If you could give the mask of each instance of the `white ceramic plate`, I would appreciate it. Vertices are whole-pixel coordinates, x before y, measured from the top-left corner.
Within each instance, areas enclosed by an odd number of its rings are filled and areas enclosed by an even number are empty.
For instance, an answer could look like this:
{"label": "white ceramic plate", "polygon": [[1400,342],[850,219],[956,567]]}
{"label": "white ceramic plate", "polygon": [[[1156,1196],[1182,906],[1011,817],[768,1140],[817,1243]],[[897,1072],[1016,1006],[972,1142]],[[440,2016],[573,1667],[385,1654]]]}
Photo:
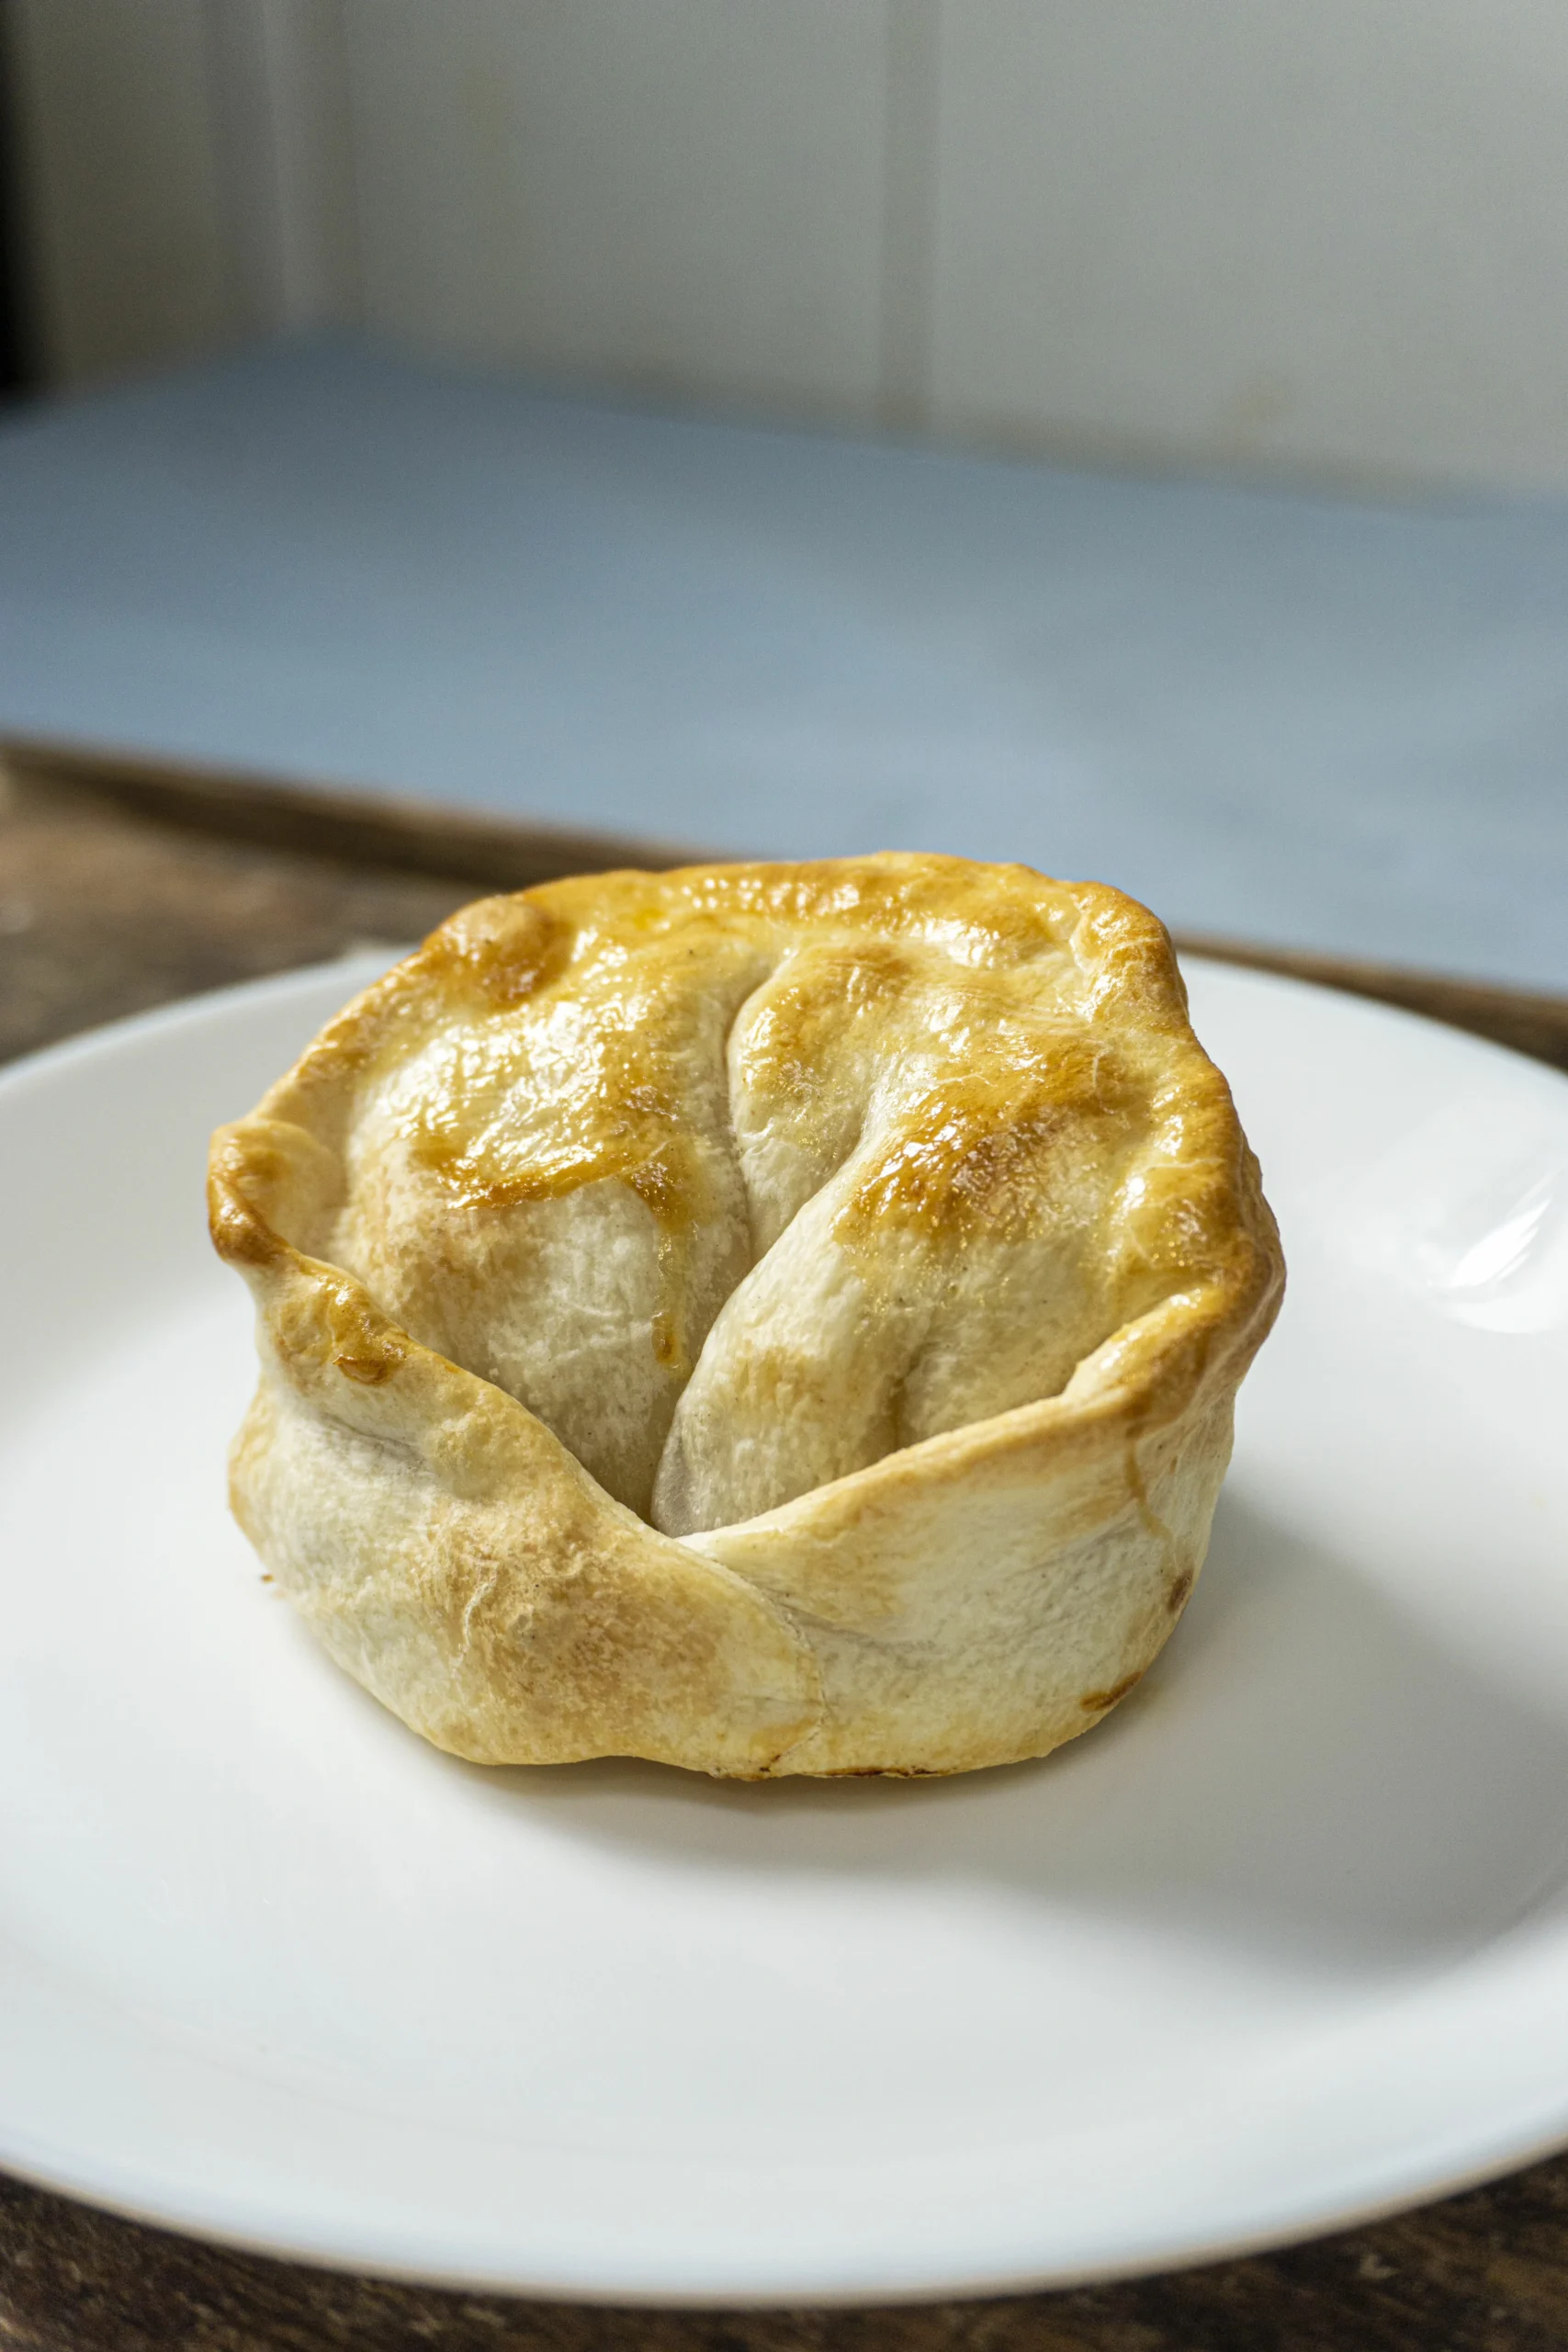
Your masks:
{"label": "white ceramic plate", "polygon": [[1158,1668],[1107,1724],[1047,1763],[943,1782],[725,1786],[634,1763],[487,1774],[422,1746],[318,1656],[224,1514],[222,1454],[251,1379],[247,1302],[207,1252],[199,1199],[206,1130],[249,1102],[366,972],[340,967],[175,1009],[48,1055],[0,1080],[0,2164],[95,2199],[198,2232],[343,2264],[558,2295],[673,2301],[866,2301],[1054,2282],[1167,2265],[1325,2229],[1507,2166],[1568,2136],[1568,1084],[1457,1035],[1325,992],[1210,967],[1192,971],[1196,1023],[1232,1080],[1285,1231],[1293,1283],[1284,1317],[1245,1391],[1236,1458],[1200,1591]]}

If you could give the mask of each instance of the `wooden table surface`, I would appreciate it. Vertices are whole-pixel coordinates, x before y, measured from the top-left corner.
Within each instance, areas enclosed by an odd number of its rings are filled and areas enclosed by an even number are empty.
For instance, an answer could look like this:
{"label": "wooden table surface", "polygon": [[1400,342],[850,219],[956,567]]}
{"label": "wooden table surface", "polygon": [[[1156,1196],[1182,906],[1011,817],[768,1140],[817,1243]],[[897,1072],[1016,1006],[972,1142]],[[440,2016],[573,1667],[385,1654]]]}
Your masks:
{"label": "wooden table surface", "polygon": [[[536,2303],[378,2282],[233,2253],[115,2218],[0,2175],[0,2352],[1543,2352],[1568,2345],[1568,2155],[1426,2211],[1285,2252],[1133,2282],[1050,2295],[868,2311],[682,2314]],[[186,994],[421,933],[477,891],[627,859],[634,846],[177,771],[129,760],[13,745],[0,783],[0,1056],[15,1056],[103,1021]],[[1422,1010],[1568,1069],[1568,1001],[1204,941],[1190,944]]]}

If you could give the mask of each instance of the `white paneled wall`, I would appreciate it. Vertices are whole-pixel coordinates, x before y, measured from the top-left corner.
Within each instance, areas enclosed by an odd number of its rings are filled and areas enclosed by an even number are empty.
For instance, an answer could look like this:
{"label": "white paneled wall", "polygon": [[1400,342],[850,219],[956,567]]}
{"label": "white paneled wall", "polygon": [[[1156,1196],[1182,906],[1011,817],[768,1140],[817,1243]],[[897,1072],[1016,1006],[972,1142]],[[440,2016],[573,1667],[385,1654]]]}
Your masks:
{"label": "white paneled wall", "polygon": [[407,341],[575,380],[1040,447],[1371,479],[1568,486],[1568,10],[1560,0],[6,0],[47,363],[58,380],[83,381],[274,328],[358,322]]}
{"label": "white paneled wall", "polygon": [[33,243],[30,272],[48,361],[59,378],[74,380],[202,349],[237,330],[240,319],[205,42],[204,0],[156,0],[150,6],[117,0],[7,0],[8,60],[20,135],[23,187]]}
{"label": "white paneled wall", "polygon": [[886,0],[345,0],[367,316],[372,322],[484,356],[739,398],[867,412],[877,388],[886,126]]}
{"label": "white paneled wall", "polygon": [[1032,435],[1043,422],[1085,444],[1404,474],[1568,482],[1568,10],[1560,0],[955,0],[942,14],[931,408],[946,428]]}
{"label": "white paneled wall", "polygon": [[351,130],[348,55],[341,10],[309,0],[205,0],[204,29],[209,62],[209,100],[223,161],[232,270],[241,313],[249,326],[289,330],[355,322],[361,304],[359,214]]}

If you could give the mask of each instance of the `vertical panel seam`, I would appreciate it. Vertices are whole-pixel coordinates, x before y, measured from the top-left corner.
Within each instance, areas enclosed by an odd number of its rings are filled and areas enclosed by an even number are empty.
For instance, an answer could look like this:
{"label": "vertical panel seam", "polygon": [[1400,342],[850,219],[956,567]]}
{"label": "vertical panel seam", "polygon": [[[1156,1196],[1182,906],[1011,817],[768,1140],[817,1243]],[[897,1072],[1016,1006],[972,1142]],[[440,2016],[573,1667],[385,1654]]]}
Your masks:
{"label": "vertical panel seam", "polygon": [[887,0],[878,421],[895,429],[921,430],[930,423],[937,201],[942,0]]}

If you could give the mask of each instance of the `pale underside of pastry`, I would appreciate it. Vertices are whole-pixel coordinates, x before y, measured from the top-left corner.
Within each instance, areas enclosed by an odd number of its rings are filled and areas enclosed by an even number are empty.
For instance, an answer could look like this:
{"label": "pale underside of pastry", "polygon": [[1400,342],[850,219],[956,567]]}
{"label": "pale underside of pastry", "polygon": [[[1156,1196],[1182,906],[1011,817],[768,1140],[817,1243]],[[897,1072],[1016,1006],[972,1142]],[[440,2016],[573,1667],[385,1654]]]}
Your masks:
{"label": "pale underside of pastry", "polygon": [[213,1139],[212,1232],[256,1295],[262,1377],[231,1458],[231,1496],[241,1524],[335,1659],[417,1731],[459,1756],[497,1764],[634,1755],[728,1775],[949,1772],[1043,1754],[1098,1721],[1154,1659],[1192,1589],[1230,1450],[1235,1390],[1275,1314],[1283,1277],[1278,1238],[1225,1084],[1194,1040],[1168,936],[1146,910],[1111,889],[938,856],[893,855],[796,865],[739,865],[573,879],[468,908],[330,1025],[253,1114]]}

